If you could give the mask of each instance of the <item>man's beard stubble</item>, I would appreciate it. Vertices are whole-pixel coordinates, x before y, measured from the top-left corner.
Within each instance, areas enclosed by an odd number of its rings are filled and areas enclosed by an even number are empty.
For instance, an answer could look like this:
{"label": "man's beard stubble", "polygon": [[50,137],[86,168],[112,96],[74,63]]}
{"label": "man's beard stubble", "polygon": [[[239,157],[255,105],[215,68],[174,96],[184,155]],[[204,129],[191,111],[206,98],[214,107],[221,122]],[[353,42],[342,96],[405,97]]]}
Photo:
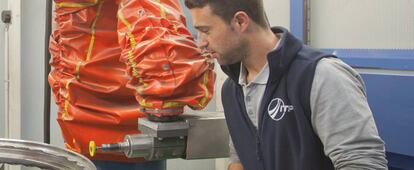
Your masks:
{"label": "man's beard stubble", "polygon": [[222,57],[220,57],[222,61],[220,61],[218,62],[222,65],[229,65],[234,64],[243,60],[249,53],[248,43],[246,40],[242,40],[239,44],[240,45],[236,46],[229,50],[225,53],[223,53]]}

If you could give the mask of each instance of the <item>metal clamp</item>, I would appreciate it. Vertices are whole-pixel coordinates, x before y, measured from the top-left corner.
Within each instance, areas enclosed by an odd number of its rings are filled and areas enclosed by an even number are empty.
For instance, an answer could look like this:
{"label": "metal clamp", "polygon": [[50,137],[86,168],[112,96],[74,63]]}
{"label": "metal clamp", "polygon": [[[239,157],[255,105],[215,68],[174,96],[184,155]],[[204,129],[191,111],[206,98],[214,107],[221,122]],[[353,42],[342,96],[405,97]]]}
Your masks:
{"label": "metal clamp", "polygon": [[10,10],[3,10],[1,13],[1,19],[3,23],[10,24],[11,22],[12,17],[11,12]]}

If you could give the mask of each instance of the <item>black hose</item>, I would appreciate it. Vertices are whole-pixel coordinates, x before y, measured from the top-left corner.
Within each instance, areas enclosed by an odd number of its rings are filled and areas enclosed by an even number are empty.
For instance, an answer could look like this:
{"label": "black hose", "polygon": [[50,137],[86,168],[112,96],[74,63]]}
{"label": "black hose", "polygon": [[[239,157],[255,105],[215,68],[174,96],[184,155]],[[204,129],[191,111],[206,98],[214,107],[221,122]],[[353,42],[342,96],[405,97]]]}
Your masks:
{"label": "black hose", "polygon": [[46,10],[45,33],[45,37],[44,58],[44,71],[45,69],[44,76],[44,128],[44,143],[50,144],[50,117],[51,91],[48,81],[48,75],[51,69],[50,64],[49,66],[49,61],[51,57],[49,50],[49,42],[51,33],[51,29],[52,25],[51,26],[52,10],[52,0],[46,0]]}

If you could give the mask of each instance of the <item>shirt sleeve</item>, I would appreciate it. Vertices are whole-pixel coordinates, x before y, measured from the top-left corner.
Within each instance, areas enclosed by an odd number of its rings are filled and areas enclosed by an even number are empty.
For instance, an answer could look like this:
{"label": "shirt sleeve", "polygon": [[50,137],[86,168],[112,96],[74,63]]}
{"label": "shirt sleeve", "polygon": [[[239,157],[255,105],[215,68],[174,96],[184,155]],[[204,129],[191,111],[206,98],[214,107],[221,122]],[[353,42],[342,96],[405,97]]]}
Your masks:
{"label": "shirt sleeve", "polygon": [[229,138],[229,163],[240,163],[240,161],[236,151],[234,147],[234,145],[232,141],[231,136]]}
{"label": "shirt sleeve", "polygon": [[324,147],[324,152],[332,161],[335,168],[339,170],[364,169],[387,170],[387,161],[385,158],[385,149],[383,140],[379,137],[376,125],[371,111],[366,98],[365,87],[362,79],[358,73],[339,59],[333,58],[323,58],[317,65],[311,91],[310,101],[311,113],[311,120],[314,131],[319,137]]}

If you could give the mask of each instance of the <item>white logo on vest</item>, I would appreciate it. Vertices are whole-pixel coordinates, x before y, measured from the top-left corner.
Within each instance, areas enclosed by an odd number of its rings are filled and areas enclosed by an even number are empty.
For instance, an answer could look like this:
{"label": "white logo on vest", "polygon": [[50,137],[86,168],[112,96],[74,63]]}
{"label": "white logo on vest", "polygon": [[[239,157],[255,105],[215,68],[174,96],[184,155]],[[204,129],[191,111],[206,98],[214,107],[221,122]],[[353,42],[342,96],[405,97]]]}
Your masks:
{"label": "white logo on vest", "polygon": [[279,98],[275,98],[269,103],[268,108],[268,113],[271,118],[276,121],[278,121],[282,119],[285,116],[286,112],[289,112],[293,110],[294,109],[293,105],[285,105],[283,100]]}

